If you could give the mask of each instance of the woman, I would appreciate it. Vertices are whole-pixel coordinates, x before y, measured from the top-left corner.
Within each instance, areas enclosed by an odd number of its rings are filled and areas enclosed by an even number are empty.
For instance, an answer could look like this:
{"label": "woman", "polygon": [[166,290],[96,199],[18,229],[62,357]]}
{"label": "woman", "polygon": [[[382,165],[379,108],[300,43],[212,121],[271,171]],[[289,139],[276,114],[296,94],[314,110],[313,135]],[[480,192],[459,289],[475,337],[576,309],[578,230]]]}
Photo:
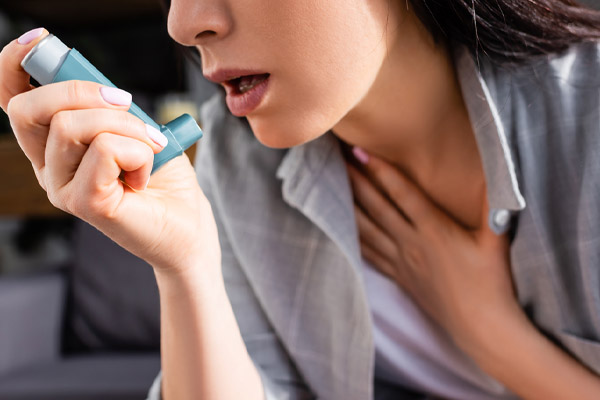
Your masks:
{"label": "woman", "polygon": [[199,49],[205,76],[227,89],[203,109],[206,137],[200,141],[195,172],[185,156],[174,160],[148,179],[153,154],[160,151],[165,140],[127,113],[131,95],[87,82],[64,82],[33,89],[18,62],[46,33],[42,28],[23,35],[0,53],[0,104],[8,114],[17,137],[53,204],[90,222],[154,267],[161,298],[163,380],[153,387],[150,398],[193,399],[321,398],[326,399],[410,398],[419,394],[462,399],[512,398],[588,399],[600,397],[600,360],[599,209],[599,84],[598,14],[564,0],[468,1],[307,0],[297,2],[172,0],[168,28],[176,42]]}

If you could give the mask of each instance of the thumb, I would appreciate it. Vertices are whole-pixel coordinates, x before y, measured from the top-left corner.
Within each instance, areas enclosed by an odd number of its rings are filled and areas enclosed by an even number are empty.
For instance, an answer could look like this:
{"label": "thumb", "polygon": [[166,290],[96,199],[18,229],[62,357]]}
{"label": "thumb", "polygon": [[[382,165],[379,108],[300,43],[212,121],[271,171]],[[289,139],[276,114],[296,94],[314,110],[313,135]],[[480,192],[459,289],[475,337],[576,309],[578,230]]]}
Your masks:
{"label": "thumb", "polygon": [[48,31],[42,28],[38,28],[25,33],[18,39],[14,40],[4,47],[0,54],[0,107],[6,111],[10,99],[16,95],[22,93],[31,89],[30,78],[27,72],[21,67],[20,63],[30,50],[42,39],[48,35]]}

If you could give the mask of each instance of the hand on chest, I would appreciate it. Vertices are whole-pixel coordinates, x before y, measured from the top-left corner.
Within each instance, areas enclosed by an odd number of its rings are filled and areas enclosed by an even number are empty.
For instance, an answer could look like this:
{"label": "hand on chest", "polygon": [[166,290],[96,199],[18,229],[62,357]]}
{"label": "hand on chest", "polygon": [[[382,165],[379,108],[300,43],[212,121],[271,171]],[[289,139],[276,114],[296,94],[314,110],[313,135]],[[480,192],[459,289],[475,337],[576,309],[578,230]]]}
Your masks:
{"label": "hand on chest", "polygon": [[402,287],[424,311],[446,330],[457,341],[466,340],[483,315],[498,310],[515,310],[516,302],[510,272],[508,249],[509,245],[506,235],[496,235],[487,225],[489,209],[486,193],[478,209],[481,226],[477,230],[466,229],[445,211],[434,203],[423,190],[392,165],[374,156],[362,157],[362,166],[347,165],[354,198],[354,207],[360,242],[362,256],[378,270]]}

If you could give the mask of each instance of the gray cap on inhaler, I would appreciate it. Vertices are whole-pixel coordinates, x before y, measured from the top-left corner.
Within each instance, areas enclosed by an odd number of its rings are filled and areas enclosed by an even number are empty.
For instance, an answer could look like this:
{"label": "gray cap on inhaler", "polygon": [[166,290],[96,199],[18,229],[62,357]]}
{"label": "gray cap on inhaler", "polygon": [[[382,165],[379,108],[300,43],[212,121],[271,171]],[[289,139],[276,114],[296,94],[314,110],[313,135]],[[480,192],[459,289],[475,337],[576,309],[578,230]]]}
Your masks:
{"label": "gray cap on inhaler", "polygon": [[51,83],[67,56],[70,49],[59,39],[53,35],[48,35],[35,46],[35,51],[30,51],[20,64],[29,71],[30,75],[35,76],[37,81],[42,85]]}

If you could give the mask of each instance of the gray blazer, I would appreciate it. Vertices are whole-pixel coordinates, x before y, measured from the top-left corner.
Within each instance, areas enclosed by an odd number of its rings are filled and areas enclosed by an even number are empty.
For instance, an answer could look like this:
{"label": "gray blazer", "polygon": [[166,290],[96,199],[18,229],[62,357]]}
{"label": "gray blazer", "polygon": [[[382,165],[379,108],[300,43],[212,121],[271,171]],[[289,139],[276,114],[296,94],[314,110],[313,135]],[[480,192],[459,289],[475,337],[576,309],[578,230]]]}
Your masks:
{"label": "gray blazer", "polygon": [[[257,142],[245,121],[229,115],[220,93],[202,108],[205,136],[199,143],[196,166],[199,182],[212,204],[218,224],[223,256],[223,272],[229,295],[248,350],[262,377],[269,399],[302,399],[363,400],[386,397],[374,393],[374,350],[370,313],[361,279],[361,258],[352,205],[352,196],[338,140],[330,133],[303,145],[287,150],[269,149]],[[455,58],[461,84],[483,162],[491,208],[489,224],[499,233],[512,227],[511,265],[520,304],[540,330],[590,368],[600,374],[600,86],[600,53],[598,44],[590,43],[573,47],[562,55],[542,58],[512,69],[481,63],[479,72],[472,57],[464,50],[458,50]],[[159,399],[159,378],[149,398]]]}

